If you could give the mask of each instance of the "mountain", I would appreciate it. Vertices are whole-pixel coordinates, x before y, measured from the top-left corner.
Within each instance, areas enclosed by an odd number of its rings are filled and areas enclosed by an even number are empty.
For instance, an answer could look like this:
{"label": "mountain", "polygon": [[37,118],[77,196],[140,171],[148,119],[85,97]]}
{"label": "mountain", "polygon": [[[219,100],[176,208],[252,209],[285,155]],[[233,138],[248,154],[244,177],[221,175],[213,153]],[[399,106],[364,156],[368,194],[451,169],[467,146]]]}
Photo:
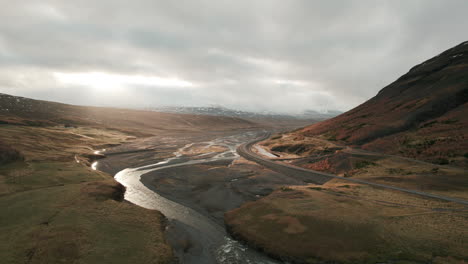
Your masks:
{"label": "mountain", "polygon": [[468,167],[468,40],[414,67],[394,82],[384,88],[374,97],[355,108],[334,118],[311,125],[297,132],[307,137],[320,135],[329,140],[337,141],[344,144],[358,146],[364,149],[392,154],[396,154],[442,164],[450,164]]}
{"label": "mountain", "polygon": [[318,120],[330,118],[335,116],[342,113],[341,112],[333,110],[323,112],[319,112],[314,110],[307,110],[300,114],[282,114],[271,112],[264,111],[262,112],[253,112],[238,110],[231,109],[223,107],[215,106],[210,106],[208,107],[162,107],[150,108],[147,110],[152,110],[160,112],[173,113],[193,114],[198,115],[203,115],[224,116],[235,117],[247,119],[300,119],[311,119]]}
{"label": "mountain", "polygon": [[266,117],[279,118],[290,118],[293,116],[286,115],[267,113],[258,113],[231,109],[223,107],[212,106],[204,107],[172,107],[159,107],[149,109],[159,112],[174,113],[191,114],[200,115],[225,116],[244,118],[262,118]]}
{"label": "mountain", "polygon": [[215,126],[220,130],[239,129],[259,126],[256,123],[236,117],[224,116],[207,116],[171,113],[163,113],[152,111],[148,111],[127,109],[100,107],[78,106],[46,101],[32,99],[4,94],[0,94],[0,124],[36,126],[89,126],[111,128],[117,130],[149,135],[164,131],[201,131]]}

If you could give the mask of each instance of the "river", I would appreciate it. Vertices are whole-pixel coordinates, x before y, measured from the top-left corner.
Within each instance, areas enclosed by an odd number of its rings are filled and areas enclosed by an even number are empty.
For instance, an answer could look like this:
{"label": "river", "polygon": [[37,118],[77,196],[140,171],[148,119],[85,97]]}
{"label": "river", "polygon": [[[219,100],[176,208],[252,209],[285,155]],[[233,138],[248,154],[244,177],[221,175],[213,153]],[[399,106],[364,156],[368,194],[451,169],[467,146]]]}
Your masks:
{"label": "river", "polygon": [[241,263],[280,263],[234,240],[228,235],[223,226],[206,215],[202,214],[191,208],[164,197],[150,189],[141,182],[141,176],[148,173],[155,173],[177,167],[206,163],[223,160],[233,160],[239,157],[235,149],[241,144],[257,137],[260,132],[246,132],[241,134],[227,136],[204,142],[195,142],[198,146],[202,143],[206,148],[214,146],[222,147],[225,151],[213,153],[206,153],[187,156],[182,153],[193,145],[188,144],[174,152],[173,157],[149,165],[121,170],[115,175],[115,179],[126,187],[125,199],[130,202],[142,207],[159,211],[166,216],[175,227],[184,229],[183,232],[192,238],[196,238],[196,245],[199,249],[196,253],[176,252],[181,263],[224,263],[228,264]]}

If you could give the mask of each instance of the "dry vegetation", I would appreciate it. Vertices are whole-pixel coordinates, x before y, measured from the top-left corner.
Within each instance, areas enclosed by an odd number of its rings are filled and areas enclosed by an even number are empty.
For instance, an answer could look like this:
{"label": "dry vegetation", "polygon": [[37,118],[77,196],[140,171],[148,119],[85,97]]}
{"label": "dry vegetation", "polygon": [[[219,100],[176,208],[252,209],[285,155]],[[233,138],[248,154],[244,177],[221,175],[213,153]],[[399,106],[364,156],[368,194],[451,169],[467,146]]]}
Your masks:
{"label": "dry vegetation", "polygon": [[8,163],[19,160],[23,160],[24,158],[22,154],[17,150],[6,144],[1,141],[0,142],[0,165]]}
{"label": "dry vegetation", "polygon": [[92,153],[96,149],[100,149],[110,145],[116,145],[131,139],[132,137],[119,131],[104,129],[100,129],[89,127],[71,127],[67,128],[55,126],[53,127],[39,127],[6,125],[0,125],[0,138],[14,146],[15,150],[23,154],[27,160],[50,161],[69,161],[74,160],[74,155],[83,155]]}
{"label": "dry vegetation", "polygon": [[110,129],[137,136],[146,136],[158,134],[167,131],[171,132],[184,131],[201,131],[215,127],[219,130],[226,130],[250,128],[258,124],[238,118],[217,116],[212,116],[181,114],[162,113],[150,111],[134,110],[113,108],[91,107],[77,106],[18,97],[4,94],[0,94],[0,124],[4,124],[49,127],[53,126],[72,127],[92,127],[102,129]]}
{"label": "dry vegetation", "polygon": [[437,164],[449,164],[468,168],[468,114],[468,46],[465,42],[421,64],[414,67],[407,73],[394,82],[383,89],[373,98],[359,106],[335,118],[309,126],[300,131],[301,136],[321,136],[328,140],[350,145],[358,145],[365,149],[399,155],[423,160]]}
{"label": "dry vegetation", "polygon": [[285,187],[258,201],[248,203],[226,214],[225,220],[234,236],[238,237],[276,257],[303,263],[319,263],[337,261],[341,263],[380,263],[392,260],[396,263],[449,263],[462,263],[468,259],[468,231],[468,213],[465,208],[456,204],[424,199],[414,196],[334,180],[322,186],[315,185],[295,187]]}
{"label": "dry vegetation", "polygon": [[322,156],[334,153],[338,150],[344,149],[344,147],[339,145],[334,142],[325,140],[318,137],[304,137],[301,133],[295,132],[290,132],[292,133],[280,134],[272,136],[269,140],[261,142],[260,144],[268,148],[270,152],[276,154],[279,158],[283,159],[294,158],[298,158],[306,156],[310,157],[313,156]]}
{"label": "dry vegetation", "polygon": [[15,146],[17,152],[24,154],[25,160],[18,160],[0,166],[0,243],[0,259],[4,263],[168,263],[172,261],[172,251],[165,241],[163,233],[164,218],[160,213],[140,208],[122,201],[125,189],[110,176],[93,170],[83,164],[88,162],[85,158],[79,158],[80,164],[75,161],[74,154],[85,156],[95,147],[120,143],[129,136],[112,130],[82,127],[75,128],[43,127],[0,125],[1,139]]}
{"label": "dry vegetation", "polygon": [[[163,235],[163,216],[157,212],[144,209],[122,202],[122,186],[105,175],[90,171],[84,166],[74,164],[54,163],[52,164],[42,164],[38,169],[39,164],[33,164],[32,168],[13,163],[0,171],[2,182],[2,190],[6,187],[10,194],[1,194],[0,199],[1,216],[0,221],[0,258],[3,263],[168,263],[173,259],[170,247],[165,243]],[[37,183],[30,181],[33,177],[40,177]],[[24,184],[28,185],[25,191]]]}

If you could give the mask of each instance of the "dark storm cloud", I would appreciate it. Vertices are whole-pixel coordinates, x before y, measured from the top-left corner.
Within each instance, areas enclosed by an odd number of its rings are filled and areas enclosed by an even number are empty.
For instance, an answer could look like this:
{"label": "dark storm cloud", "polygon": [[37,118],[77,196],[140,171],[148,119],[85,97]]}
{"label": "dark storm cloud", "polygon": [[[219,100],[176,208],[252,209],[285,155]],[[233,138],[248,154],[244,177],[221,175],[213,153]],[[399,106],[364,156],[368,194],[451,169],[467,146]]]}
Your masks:
{"label": "dark storm cloud", "polygon": [[[245,109],[295,112],[307,109],[348,109],[368,99],[416,64],[467,39],[466,33],[468,1],[415,1],[232,1],[51,1],[3,1],[0,16],[0,92],[80,104],[131,106],[148,106],[164,104],[202,105],[215,104]],[[89,81],[77,80],[76,75],[97,72],[110,75],[91,85]],[[149,83],[153,77],[175,79],[191,83],[190,87],[174,87],[166,82]],[[57,73],[72,74],[66,83],[57,79]],[[112,81],[114,77],[124,82],[120,84]]]}

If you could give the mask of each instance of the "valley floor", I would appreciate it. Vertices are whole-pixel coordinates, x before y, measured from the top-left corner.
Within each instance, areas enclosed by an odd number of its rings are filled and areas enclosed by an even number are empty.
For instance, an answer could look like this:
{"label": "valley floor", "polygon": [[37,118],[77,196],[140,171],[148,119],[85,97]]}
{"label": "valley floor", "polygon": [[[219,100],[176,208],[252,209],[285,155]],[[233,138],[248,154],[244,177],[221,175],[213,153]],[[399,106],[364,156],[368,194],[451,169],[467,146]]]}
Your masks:
{"label": "valley floor", "polygon": [[[467,208],[459,204],[435,200],[335,179],[320,185],[311,184],[291,175],[275,172],[256,163],[235,156],[235,146],[255,138],[259,130],[212,131],[160,133],[156,136],[136,139],[126,132],[90,127],[43,127],[0,125],[0,135],[3,143],[20,151],[16,161],[1,165],[0,173],[0,258],[8,263],[171,263],[177,258],[185,263],[214,263],[215,259],[207,257],[202,236],[221,238],[222,245],[219,257],[229,263],[269,263],[274,261],[228,238],[225,228],[236,238],[282,261],[308,263],[461,263],[468,260]],[[260,155],[270,151],[269,159],[352,178],[362,179],[466,199],[465,177],[454,168],[415,162],[394,157],[365,156],[322,140],[312,140],[314,145],[306,155],[295,152],[290,139],[281,134],[257,146]],[[197,225],[187,226],[183,212],[180,218],[171,211],[163,211],[167,218],[157,211],[145,209],[123,201],[125,188],[109,176],[128,168],[150,169],[141,174],[140,187],[161,197],[197,219],[214,225],[213,234],[193,232]],[[225,159],[210,159],[225,154],[232,155]],[[100,154],[96,150],[103,151],[105,158]]]}

